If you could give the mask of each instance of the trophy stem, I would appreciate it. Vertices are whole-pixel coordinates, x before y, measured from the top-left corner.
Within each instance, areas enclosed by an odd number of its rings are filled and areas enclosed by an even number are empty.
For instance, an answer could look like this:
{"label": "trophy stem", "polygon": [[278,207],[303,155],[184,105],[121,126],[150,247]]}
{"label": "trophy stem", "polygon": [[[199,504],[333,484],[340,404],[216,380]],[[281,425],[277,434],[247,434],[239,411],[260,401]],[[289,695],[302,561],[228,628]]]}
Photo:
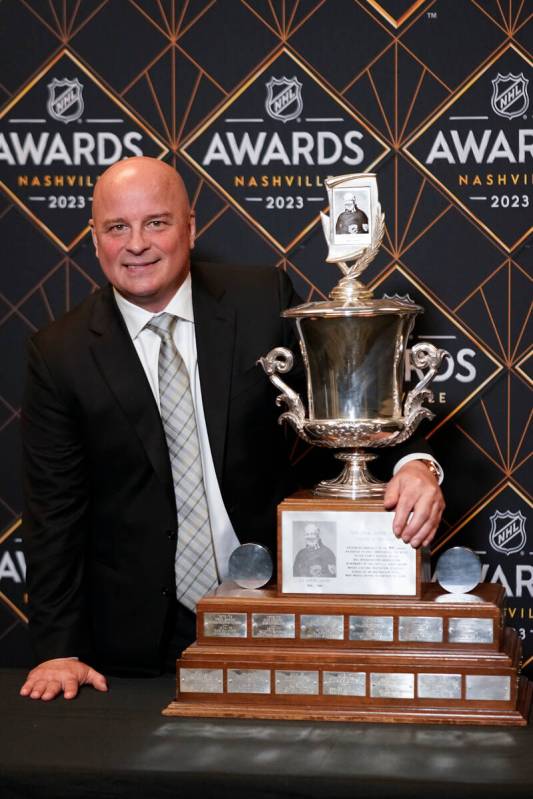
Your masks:
{"label": "trophy stem", "polygon": [[358,449],[340,452],[335,455],[338,460],[345,461],[344,469],[339,476],[331,480],[324,480],[317,485],[313,492],[317,496],[356,499],[383,498],[387,485],[371,476],[367,468],[367,462],[375,459],[377,455]]}

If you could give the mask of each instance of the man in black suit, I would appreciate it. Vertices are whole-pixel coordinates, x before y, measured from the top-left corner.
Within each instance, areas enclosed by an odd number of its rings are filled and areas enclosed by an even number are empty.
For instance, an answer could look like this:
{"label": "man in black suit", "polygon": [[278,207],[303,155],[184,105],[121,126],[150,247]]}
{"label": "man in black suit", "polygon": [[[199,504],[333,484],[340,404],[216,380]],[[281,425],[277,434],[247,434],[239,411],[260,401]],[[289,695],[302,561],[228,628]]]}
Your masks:
{"label": "man in black suit", "polygon": [[[189,263],[196,228],[182,181],[172,167],[150,158],[134,158],[114,164],[100,179],[94,192],[92,230],[97,256],[110,284],[30,341],[28,382],[23,412],[26,510],[24,516],[31,633],[40,664],[30,673],[20,693],[47,700],[61,693],[71,699],[84,683],[106,691],[106,678],[89,664],[116,671],[152,674],[159,670],[170,640],[176,653],[194,638],[193,602],[181,593],[175,577],[176,542],[187,524],[176,502],[176,458],[164,411],[166,384],[159,356],[167,345],[175,350],[188,379],[203,500],[210,523],[211,562],[220,580],[226,576],[228,555],[237,543],[252,540],[273,546],[276,504],[296,488],[283,431],[279,429],[273,389],[255,361],[274,346],[294,346],[290,325],[280,318],[280,310],[296,301],[290,282],[281,270],[232,268]],[[388,503],[396,507],[395,533],[415,545],[431,540],[444,507],[439,487],[423,460],[406,461],[389,484]],[[165,316],[175,323],[166,340],[153,327]]]}

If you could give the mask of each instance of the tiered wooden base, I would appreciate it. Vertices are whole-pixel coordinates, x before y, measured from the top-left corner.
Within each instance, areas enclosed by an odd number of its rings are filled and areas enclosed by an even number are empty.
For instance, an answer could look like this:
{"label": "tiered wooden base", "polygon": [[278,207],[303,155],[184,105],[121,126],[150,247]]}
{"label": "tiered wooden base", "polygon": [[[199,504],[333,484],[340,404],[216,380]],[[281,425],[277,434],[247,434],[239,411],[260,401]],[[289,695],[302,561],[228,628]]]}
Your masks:
{"label": "tiered wooden base", "polygon": [[483,584],[465,601],[444,594],[433,584],[424,584],[420,599],[400,598],[383,599],[279,596],[275,590],[248,591],[226,583],[198,604],[198,641],[186,650],[177,664],[177,698],[162,712],[172,716],[225,717],[383,722],[452,723],[526,725],[532,698],[532,685],[519,677],[521,650],[516,631],[502,626],[504,593],[500,586]]}

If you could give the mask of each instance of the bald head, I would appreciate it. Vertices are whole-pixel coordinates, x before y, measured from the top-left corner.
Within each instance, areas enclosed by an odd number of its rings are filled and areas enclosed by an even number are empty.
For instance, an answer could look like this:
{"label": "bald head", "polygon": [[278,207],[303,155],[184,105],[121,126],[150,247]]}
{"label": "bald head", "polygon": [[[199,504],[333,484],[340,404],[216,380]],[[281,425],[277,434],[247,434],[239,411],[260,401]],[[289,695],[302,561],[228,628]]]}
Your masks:
{"label": "bald head", "polygon": [[115,163],[100,176],[93,195],[93,215],[90,223],[97,255],[106,277],[126,299],[150,311],[158,312],[166,306],[188,274],[190,263],[190,249],[194,246],[195,225],[185,187],[181,178],[172,167],[158,160],[146,157],[136,157]]}
{"label": "bald head", "polygon": [[98,214],[101,206],[110,196],[114,198],[115,194],[123,191],[127,191],[138,184],[145,189],[150,186],[157,185],[166,189],[172,197],[172,201],[186,213],[189,213],[189,199],[182,178],[175,169],[168,164],[153,158],[141,156],[126,159],[115,163],[106,170],[98,179],[93,194],[92,209],[93,221]]}

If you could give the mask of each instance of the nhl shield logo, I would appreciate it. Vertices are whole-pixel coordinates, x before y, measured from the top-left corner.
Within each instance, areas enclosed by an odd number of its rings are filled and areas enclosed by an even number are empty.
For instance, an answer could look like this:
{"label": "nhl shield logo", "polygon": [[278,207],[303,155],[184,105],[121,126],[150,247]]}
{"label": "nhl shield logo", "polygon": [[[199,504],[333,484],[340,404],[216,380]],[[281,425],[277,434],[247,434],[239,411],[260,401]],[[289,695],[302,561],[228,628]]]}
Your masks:
{"label": "nhl shield logo", "polygon": [[303,103],[301,91],[302,87],[302,83],[298,81],[296,77],[289,79],[285,77],[279,78],[272,77],[266,84],[267,90],[267,96],[265,104],[266,111],[271,118],[284,122],[284,123],[297,118],[303,109]]}
{"label": "nhl shield logo", "polygon": [[49,94],[47,104],[47,110],[51,117],[57,121],[67,123],[74,121],[80,118],[84,109],[84,104],[82,94],[83,86],[78,79],[69,80],[65,78],[61,80],[54,78],[51,83],[47,84]]}
{"label": "nhl shield logo", "polygon": [[489,540],[491,545],[494,549],[507,555],[520,551],[524,546],[526,542],[526,536],[525,525],[526,517],[519,511],[515,513],[508,511],[503,513],[496,511],[490,518],[491,528],[489,536]]}
{"label": "nhl shield logo", "polygon": [[500,116],[512,119],[525,113],[529,105],[529,98],[527,90],[529,81],[521,72],[518,76],[510,72],[506,75],[499,74],[492,80],[493,90],[491,101],[492,109]]}

